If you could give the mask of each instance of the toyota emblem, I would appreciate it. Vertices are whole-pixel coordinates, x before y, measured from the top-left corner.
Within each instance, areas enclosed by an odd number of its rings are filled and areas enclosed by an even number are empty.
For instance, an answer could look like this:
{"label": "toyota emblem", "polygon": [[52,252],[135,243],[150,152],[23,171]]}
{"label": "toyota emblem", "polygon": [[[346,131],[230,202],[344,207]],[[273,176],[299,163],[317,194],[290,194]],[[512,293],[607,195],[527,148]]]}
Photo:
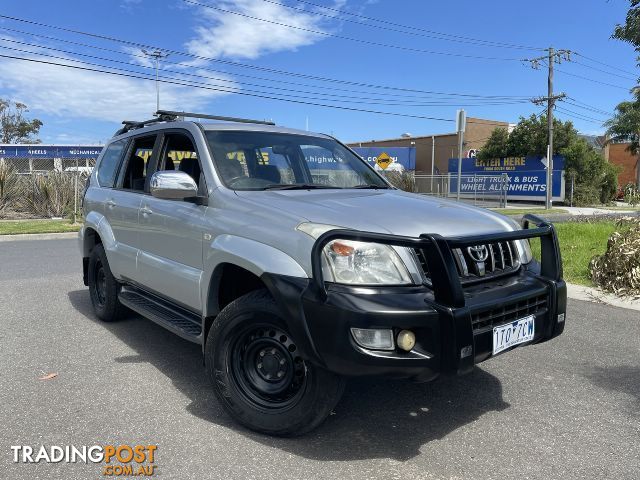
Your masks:
{"label": "toyota emblem", "polygon": [[488,249],[486,245],[479,245],[467,247],[467,251],[470,257],[475,261],[479,263],[484,262],[488,259],[489,253]]}

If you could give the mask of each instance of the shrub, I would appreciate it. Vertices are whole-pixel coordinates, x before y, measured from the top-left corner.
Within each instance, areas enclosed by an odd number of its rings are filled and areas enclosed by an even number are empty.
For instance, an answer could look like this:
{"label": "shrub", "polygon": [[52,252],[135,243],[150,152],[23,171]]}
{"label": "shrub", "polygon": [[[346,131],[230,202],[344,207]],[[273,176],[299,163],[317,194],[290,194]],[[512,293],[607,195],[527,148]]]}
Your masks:
{"label": "shrub", "polygon": [[640,188],[634,184],[630,183],[625,186],[623,191],[624,195],[624,201],[630,205],[635,206],[640,204]]}
{"label": "shrub", "polygon": [[594,283],[603,289],[619,295],[640,298],[640,218],[626,218],[620,220],[617,225],[617,229],[609,238],[606,252],[602,255],[594,257],[591,261],[589,266],[591,277]]}
{"label": "shrub", "polygon": [[405,191],[412,192],[416,192],[415,185],[415,178],[413,172],[404,171],[400,172],[394,171],[384,172],[383,174],[388,181],[395,187]]}
{"label": "shrub", "polygon": [[21,197],[21,184],[24,183],[14,168],[3,162],[0,162],[0,218],[2,218],[10,216],[12,211],[16,210]]}
{"label": "shrub", "polygon": [[30,213],[42,217],[61,217],[72,211],[74,199],[74,176],[67,173],[57,172],[49,172],[45,175],[35,175],[32,180],[32,191],[28,198],[27,202]]}

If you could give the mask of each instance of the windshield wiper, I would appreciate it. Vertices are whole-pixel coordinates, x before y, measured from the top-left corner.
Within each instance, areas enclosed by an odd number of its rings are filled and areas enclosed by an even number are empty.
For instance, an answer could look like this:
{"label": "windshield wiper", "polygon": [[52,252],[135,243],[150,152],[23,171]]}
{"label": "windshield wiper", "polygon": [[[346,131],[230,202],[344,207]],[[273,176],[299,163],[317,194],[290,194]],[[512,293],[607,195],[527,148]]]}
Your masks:
{"label": "windshield wiper", "polygon": [[342,187],[340,187],[318,184],[296,183],[298,184],[271,184],[264,187],[264,190],[290,190],[323,189],[338,189]]}
{"label": "windshield wiper", "polygon": [[368,184],[360,184],[362,185],[358,185],[348,188],[359,189],[389,189],[390,187],[384,185]]}

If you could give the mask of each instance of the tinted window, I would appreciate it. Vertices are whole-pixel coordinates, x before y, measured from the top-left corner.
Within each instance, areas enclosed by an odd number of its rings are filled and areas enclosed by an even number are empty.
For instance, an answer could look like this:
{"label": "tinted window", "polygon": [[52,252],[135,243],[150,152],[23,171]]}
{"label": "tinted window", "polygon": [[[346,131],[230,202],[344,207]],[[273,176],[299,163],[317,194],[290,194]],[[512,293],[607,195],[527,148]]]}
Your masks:
{"label": "tinted window", "polygon": [[110,145],[106,148],[98,168],[98,182],[100,186],[112,188],[114,185],[119,164],[123,154],[123,151],[126,145],[126,140],[121,140],[110,144]]}
{"label": "tinted window", "polygon": [[122,188],[131,190],[144,191],[147,173],[148,164],[151,158],[156,136],[148,137],[136,138],[127,163],[127,168],[125,172],[122,184]]}
{"label": "tinted window", "polygon": [[184,172],[191,176],[198,186],[205,183],[202,177],[202,172],[198,158],[197,152],[191,140],[188,136],[180,134],[167,134],[162,156],[159,162],[159,166],[158,170],[175,170]]}
{"label": "tinted window", "polygon": [[227,186],[239,190],[311,188],[388,188],[387,183],[359,157],[333,139],[301,135],[264,132],[230,131],[209,131],[206,135],[211,147],[218,172]]}

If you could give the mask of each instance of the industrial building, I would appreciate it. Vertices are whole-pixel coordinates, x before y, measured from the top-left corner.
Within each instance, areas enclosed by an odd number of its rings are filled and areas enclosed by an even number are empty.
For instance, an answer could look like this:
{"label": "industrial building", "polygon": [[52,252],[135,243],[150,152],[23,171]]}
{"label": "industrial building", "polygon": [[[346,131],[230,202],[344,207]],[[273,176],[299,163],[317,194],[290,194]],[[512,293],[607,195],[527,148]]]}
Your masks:
{"label": "industrial building", "polygon": [[619,167],[618,182],[621,189],[626,185],[631,184],[640,185],[640,163],[639,156],[632,154],[629,150],[630,143],[608,143],[604,148],[604,156],[609,162]]}
{"label": "industrial building", "polygon": [[[397,138],[378,140],[372,140],[349,143],[350,147],[416,147],[416,173],[429,174],[446,174],[448,170],[448,159],[458,157],[458,133],[451,133],[414,136],[407,134]],[[474,156],[474,152],[482,147],[488,139],[495,128],[511,129],[513,125],[507,122],[468,117],[464,139],[463,158]]]}

